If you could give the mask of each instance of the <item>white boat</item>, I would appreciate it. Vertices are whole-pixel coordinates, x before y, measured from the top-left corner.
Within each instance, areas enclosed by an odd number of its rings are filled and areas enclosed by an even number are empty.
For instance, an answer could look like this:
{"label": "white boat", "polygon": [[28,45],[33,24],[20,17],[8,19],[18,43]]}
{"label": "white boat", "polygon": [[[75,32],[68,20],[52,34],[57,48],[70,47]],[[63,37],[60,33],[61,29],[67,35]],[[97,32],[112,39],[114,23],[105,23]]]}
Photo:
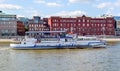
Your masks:
{"label": "white boat", "polygon": [[25,38],[24,40],[19,43],[11,43],[10,46],[11,48],[16,49],[47,49],[60,48],[76,48],[74,47],[75,43],[72,38],[45,38],[41,39],[40,43],[37,39],[33,38]]}
{"label": "white boat", "polygon": [[101,47],[106,47],[106,41],[104,41],[96,37],[92,36],[93,37],[87,36],[78,36],[77,40],[76,41],[76,46],[77,44],[79,48],[81,46],[82,47],[83,45],[84,49],[86,47],[93,47],[95,48],[98,47],[96,48]]}
{"label": "white boat", "polygon": [[76,35],[71,35],[73,36],[66,35],[65,37],[61,37],[57,38],[59,37],[55,37],[49,38],[51,37],[42,38],[38,38],[38,39],[30,37],[25,37],[25,39],[21,41],[19,42],[21,43],[11,43],[10,46],[11,48],[16,49],[47,49],[62,48],[84,48],[89,47],[87,48],[94,47],[106,47],[106,42],[104,41],[98,40],[92,37],[78,36],[77,38]]}
{"label": "white boat", "polygon": [[44,37],[44,41],[42,38],[41,42],[38,42],[37,39],[33,38],[26,38],[22,41],[20,43],[16,43],[15,45],[15,43],[11,43],[10,46],[11,48],[16,49],[46,49],[61,48],[84,48],[88,47],[86,48],[95,47],[106,47],[106,42],[102,41],[89,38],[89,39],[85,37],[82,37],[80,38],[75,39],[71,38],[59,38],[61,39],[57,38],[47,38],[45,39]]}

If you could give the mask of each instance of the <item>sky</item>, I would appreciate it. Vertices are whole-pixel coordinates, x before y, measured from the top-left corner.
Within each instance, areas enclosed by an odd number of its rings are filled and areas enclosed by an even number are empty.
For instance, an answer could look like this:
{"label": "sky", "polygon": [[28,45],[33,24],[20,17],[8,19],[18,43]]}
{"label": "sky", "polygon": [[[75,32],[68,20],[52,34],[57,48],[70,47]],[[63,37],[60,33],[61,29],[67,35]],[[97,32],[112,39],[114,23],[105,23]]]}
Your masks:
{"label": "sky", "polygon": [[31,18],[33,16],[49,17],[52,16],[80,16],[84,14],[85,15],[93,17],[99,16],[105,14],[107,14],[115,16],[120,16],[120,0],[0,0],[0,10],[7,14],[15,14],[19,17],[26,17]]}

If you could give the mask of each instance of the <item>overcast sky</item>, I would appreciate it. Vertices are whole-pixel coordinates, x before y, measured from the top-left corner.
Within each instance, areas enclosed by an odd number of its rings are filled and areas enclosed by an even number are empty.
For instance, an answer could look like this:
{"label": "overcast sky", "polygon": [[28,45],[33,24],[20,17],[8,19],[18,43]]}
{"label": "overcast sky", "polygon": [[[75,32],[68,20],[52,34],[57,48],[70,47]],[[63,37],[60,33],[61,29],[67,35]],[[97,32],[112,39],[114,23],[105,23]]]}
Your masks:
{"label": "overcast sky", "polygon": [[18,16],[31,17],[35,15],[38,15],[43,17],[56,16],[80,16],[84,14],[88,16],[94,17],[105,14],[109,14],[115,16],[120,16],[120,0],[0,0],[0,11],[1,9],[4,13],[11,14],[16,14]]}

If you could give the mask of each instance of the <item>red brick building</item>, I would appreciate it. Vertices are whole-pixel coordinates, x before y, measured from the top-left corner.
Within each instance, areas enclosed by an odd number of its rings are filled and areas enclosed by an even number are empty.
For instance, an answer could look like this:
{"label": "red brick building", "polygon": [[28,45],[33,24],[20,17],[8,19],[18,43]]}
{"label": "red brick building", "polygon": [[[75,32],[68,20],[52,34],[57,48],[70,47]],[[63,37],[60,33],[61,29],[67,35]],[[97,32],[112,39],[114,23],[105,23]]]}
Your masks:
{"label": "red brick building", "polygon": [[[46,21],[47,21],[47,18],[42,20],[39,16],[34,16],[33,19],[29,19],[28,24],[29,31],[48,31],[49,30],[49,26],[48,28]],[[45,21],[45,22],[44,23],[44,21]]]}
{"label": "red brick building", "polygon": [[75,33],[79,35],[113,35],[115,34],[114,29],[114,19],[112,17],[100,18],[96,18],[86,17],[84,14],[82,17],[70,18],[72,17],[67,18],[63,18],[58,16],[53,16],[48,19],[48,23],[50,27],[50,30],[55,31],[66,30],[68,34],[69,33],[71,33],[69,32]]}
{"label": "red brick building", "polygon": [[25,35],[25,27],[23,23],[24,22],[18,21],[17,22],[17,34],[20,35]]}

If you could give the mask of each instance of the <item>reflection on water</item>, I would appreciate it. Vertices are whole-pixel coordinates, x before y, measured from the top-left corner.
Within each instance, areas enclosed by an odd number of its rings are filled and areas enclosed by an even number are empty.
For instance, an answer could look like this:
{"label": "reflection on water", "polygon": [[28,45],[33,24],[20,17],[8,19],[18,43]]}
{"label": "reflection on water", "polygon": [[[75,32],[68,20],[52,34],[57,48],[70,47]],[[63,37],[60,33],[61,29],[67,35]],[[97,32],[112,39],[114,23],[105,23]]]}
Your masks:
{"label": "reflection on water", "polygon": [[120,71],[120,46],[119,48],[120,44],[118,43],[110,45],[109,46],[108,48],[90,49],[61,49],[43,50],[14,50],[10,49],[8,45],[0,45],[0,71]]}

